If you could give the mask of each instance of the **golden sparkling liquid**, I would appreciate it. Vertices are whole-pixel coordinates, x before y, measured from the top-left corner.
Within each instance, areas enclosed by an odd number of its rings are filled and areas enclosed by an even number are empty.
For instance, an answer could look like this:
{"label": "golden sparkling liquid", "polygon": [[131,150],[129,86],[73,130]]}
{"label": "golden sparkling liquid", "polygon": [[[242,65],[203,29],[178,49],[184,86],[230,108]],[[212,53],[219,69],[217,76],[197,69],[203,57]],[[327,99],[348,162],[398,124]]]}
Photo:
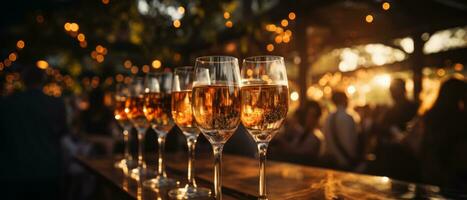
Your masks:
{"label": "golden sparkling liquid", "polygon": [[196,126],[196,124],[193,118],[192,105],[192,91],[178,91],[176,92],[172,92],[172,114],[175,124],[185,133],[183,134],[196,135],[198,134],[198,130]]}
{"label": "golden sparkling liquid", "polygon": [[148,123],[146,118],[144,114],[144,97],[142,96],[138,96],[136,97],[131,97],[127,99],[126,104],[126,109],[127,116],[133,124],[137,129],[144,129],[148,128]]}
{"label": "golden sparkling liquid", "polygon": [[147,119],[152,126],[156,129],[162,131],[166,133],[173,127],[173,122],[171,116],[171,95],[166,93],[146,93],[144,96],[144,113]]}
{"label": "golden sparkling liquid", "polygon": [[121,127],[127,129],[131,128],[131,123],[126,114],[125,111],[126,98],[124,97],[118,97],[115,102],[114,114],[115,118],[118,122]]}
{"label": "golden sparkling liquid", "polygon": [[240,123],[240,87],[235,85],[210,85],[208,86],[198,86],[193,88],[193,115],[199,128],[212,144],[225,143],[232,135]]}
{"label": "golden sparkling liquid", "polygon": [[253,85],[249,86],[243,86],[241,89],[241,119],[242,123],[256,142],[269,142],[282,125],[286,117],[288,110],[288,87],[283,85]]}

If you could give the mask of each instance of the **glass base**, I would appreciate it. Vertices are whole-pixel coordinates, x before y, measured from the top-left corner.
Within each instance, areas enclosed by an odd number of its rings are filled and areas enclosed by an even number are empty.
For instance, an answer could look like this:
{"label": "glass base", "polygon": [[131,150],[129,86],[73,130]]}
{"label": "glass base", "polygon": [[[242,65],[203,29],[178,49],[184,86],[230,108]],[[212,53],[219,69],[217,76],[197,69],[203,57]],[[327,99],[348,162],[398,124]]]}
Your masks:
{"label": "glass base", "polygon": [[146,187],[155,188],[159,188],[175,186],[179,184],[178,182],[172,179],[165,177],[161,176],[157,176],[157,177],[143,182],[143,185]]}
{"label": "glass base", "polygon": [[193,199],[206,198],[211,196],[211,190],[206,188],[189,186],[189,185],[184,186],[186,187],[181,188],[177,188],[169,191],[168,196],[175,199]]}
{"label": "glass base", "polygon": [[130,171],[130,177],[136,180],[142,180],[150,178],[156,176],[156,174],[154,170],[151,170],[145,167],[138,167],[131,170]]}

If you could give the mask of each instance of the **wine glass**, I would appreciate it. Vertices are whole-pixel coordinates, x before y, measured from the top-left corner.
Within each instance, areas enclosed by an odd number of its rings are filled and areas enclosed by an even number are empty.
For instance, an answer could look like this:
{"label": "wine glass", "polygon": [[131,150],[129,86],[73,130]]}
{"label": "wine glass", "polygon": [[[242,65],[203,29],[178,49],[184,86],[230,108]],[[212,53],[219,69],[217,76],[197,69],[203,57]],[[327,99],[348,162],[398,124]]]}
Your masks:
{"label": "wine glass", "polygon": [[226,56],[208,56],[196,58],[195,72],[195,76],[193,84],[193,97],[192,109],[196,124],[203,134],[212,145],[214,157],[214,191],[216,200],[222,199],[221,184],[221,180],[222,174],[221,169],[221,161],[223,146],[236,130],[240,122],[240,87],[241,81],[237,58]]}
{"label": "wine glass", "polygon": [[257,56],[244,59],[241,74],[242,78],[241,97],[241,120],[244,126],[257,145],[260,160],[259,171],[259,199],[267,199],[266,190],[265,174],[266,156],[268,145],[270,141],[278,131],[284,122],[288,111],[288,83],[286,70],[283,57],[275,56]]}
{"label": "wine glass", "polygon": [[179,67],[175,69],[172,85],[172,116],[176,125],[182,130],[187,140],[188,152],[188,173],[187,177],[188,183],[183,187],[174,189],[168,192],[171,198],[182,199],[187,199],[209,197],[211,192],[208,188],[197,187],[195,180],[194,172],[195,150],[197,139],[199,135],[199,131],[193,118],[192,106],[192,91],[194,75],[194,71],[193,67]]}
{"label": "wine glass", "polygon": [[115,118],[123,130],[124,148],[124,154],[123,158],[115,163],[115,166],[122,169],[126,172],[130,169],[135,168],[136,164],[135,160],[132,157],[129,150],[129,145],[130,145],[129,141],[130,133],[132,126],[132,124],[129,119],[125,111],[125,106],[126,102],[130,95],[130,89],[128,85],[123,83],[118,83],[116,86],[115,96],[114,113]]}
{"label": "wine glass", "polygon": [[166,137],[168,132],[171,130],[174,124],[171,115],[171,99],[172,77],[172,72],[157,72],[155,73],[149,73],[146,78],[145,99],[145,103],[144,112],[146,117],[154,131],[157,133],[158,149],[158,164],[157,175],[155,178],[148,180],[143,183],[144,186],[154,188],[165,187],[174,185],[177,183],[172,179],[168,178],[165,169],[164,155]]}
{"label": "wine glass", "polygon": [[153,175],[147,167],[143,157],[143,141],[147,130],[149,126],[149,124],[144,114],[144,80],[140,77],[136,77],[138,78],[133,78],[130,84],[130,98],[127,99],[126,103],[126,107],[125,111],[133,125],[137,129],[138,149],[138,156],[137,167],[131,170],[131,177],[141,181],[143,177],[147,177]]}

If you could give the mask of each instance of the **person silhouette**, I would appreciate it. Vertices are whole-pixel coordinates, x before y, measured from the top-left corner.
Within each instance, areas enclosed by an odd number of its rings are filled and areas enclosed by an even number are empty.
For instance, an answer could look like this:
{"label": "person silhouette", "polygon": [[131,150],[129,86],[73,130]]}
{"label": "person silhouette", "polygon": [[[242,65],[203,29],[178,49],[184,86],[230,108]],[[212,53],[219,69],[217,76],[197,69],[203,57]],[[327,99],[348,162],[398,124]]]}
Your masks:
{"label": "person silhouette", "polygon": [[26,89],[23,91],[15,93],[5,98],[2,103],[0,109],[0,157],[2,160],[0,167],[0,175],[3,189],[5,189],[5,195],[1,195],[7,199],[24,199],[32,197],[36,199],[60,199],[60,190],[62,174],[60,138],[66,131],[65,106],[61,99],[45,95],[42,91],[42,86],[45,76],[44,71],[32,66],[26,66],[21,73],[22,80]]}
{"label": "person silhouette", "polygon": [[461,189],[465,191],[467,188],[467,154],[467,116],[466,112],[467,92],[467,82],[453,78],[444,82],[439,90],[439,94],[432,108],[423,116],[424,134],[422,141],[421,150],[422,181],[429,183],[447,187]]}

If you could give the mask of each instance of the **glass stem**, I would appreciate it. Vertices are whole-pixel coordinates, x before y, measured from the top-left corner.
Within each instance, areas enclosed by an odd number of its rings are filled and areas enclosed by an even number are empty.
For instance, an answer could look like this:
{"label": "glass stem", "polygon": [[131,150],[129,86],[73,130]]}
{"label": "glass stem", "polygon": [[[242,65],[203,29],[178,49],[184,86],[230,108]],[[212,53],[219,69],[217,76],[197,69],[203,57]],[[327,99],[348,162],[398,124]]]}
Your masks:
{"label": "glass stem", "polygon": [[138,166],[139,168],[143,168],[144,167],[143,154],[143,149],[144,145],[143,144],[144,136],[144,132],[139,132],[137,138],[138,136]]}
{"label": "glass stem", "polygon": [[129,133],[130,131],[126,129],[123,130],[124,150],[124,157],[126,160],[130,160],[131,158],[129,150]]}
{"label": "glass stem", "polygon": [[214,165],[214,181],[215,199],[218,200],[222,200],[222,163],[221,165],[222,160],[222,156],[223,144],[217,144],[213,145]]}
{"label": "glass stem", "polygon": [[164,154],[165,148],[166,134],[158,134],[158,150],[159,148],[158,155],[158,176],[166,177],[165,166],[164,158],[165,152]]}
{"label": "glass stem", "polygon": [[195,136],[189,136],[187,137],[188,155],[188,173],[187,178],[188,182],[188,186],[195,187],[196,187],[196,185],[194,177],[194,171],[195,153],[195,149],[197,141],[197,137]]}
{"label": "glass stem", "polygon": [[268,143],[257,143],[257,145],[259,156],[260,161],[259,168],[260,172],[259,183],[259,198],[257,199],[267,199],[266,190],[266,179],[265,181],[266,175],[266,158],[268,146]]}

